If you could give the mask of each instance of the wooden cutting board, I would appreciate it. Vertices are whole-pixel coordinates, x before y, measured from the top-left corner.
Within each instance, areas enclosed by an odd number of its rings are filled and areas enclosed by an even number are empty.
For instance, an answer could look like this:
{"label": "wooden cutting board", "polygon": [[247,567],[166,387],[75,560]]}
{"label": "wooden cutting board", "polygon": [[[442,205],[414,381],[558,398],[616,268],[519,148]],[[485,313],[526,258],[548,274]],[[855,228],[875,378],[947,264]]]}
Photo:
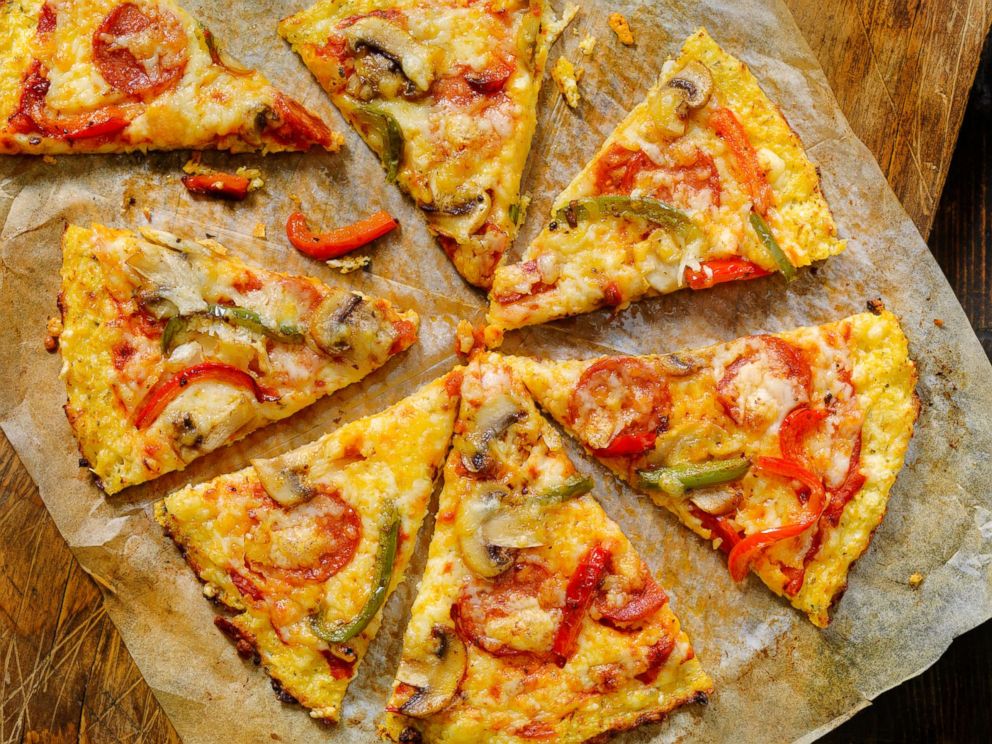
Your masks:
{"label": "wooden cutting board", "polygon": [[[166,742],[179,741],[105,614],[97,585],[81,571],[44,508],[35,487],[6,440],[0,434],[0,660],[0,744],[19,742]],[[786,0],[818,59],[852,127],[874,154],[899,198],[924,236],[928,236],[952,155],[984,39],[992,22],[992,0]]]}

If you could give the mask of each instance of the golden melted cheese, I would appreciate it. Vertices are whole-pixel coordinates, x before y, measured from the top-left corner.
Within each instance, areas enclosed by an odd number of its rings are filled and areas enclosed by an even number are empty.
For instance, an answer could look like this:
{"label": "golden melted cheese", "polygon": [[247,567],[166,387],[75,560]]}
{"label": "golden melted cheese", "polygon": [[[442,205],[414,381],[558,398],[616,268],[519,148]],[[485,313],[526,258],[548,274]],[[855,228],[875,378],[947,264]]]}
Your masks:
{"label": "golden melted cheese", "polygon": [[[458,400],[449,390],[445,376],[383,412],[346,425],[293,453],[309,466],[308,482],[338,494],[361,518],[361,539],[351,561],[325,581],[291,583],[264,571],[254,573],[248,565],[263,548],[287,567],[308,564],[307,537],[327,528],[317,521],[320,512],[311,501],[285,510],[268,498],[253,467],[175,492],[156,505],[156,518],[181,549],[205,586],[204,592],[239,613],[230,622],[251,642],[270,676],[318,718],[336,721],[346,689],[380,624],[381,612],[348,644],[359,659],[349,668],[328,662],[329,645],[314,634],[308,617],[326,603],[344,622],[358,614],[366,603],[374,580],[382,515],[391,503],[401,517],[400,540],[388,593],[402,583],[433,488],[433,484],[449,446]],[[286,549],[271,546],[280,541],[277,526],[294,525]],[[250,582],[258,595],[243,594],[231,577]]]}
{"label": "golden melted cheese", "polygon": [[[821,628],[829,622],[828,611],[846,587],[849,568],[865,550],[884,515],[890,487],[901,468],[918,409],[915,366],[909,358],[907,341],[894,314],[883,312],[878,316],[865,313],[825,326],[802,328],[776,335],[799,351],[811,369],[811,407],[827,407],[832,413],[807,447],[814,472],[821,475],[828,490],[838,488],[847,474],[857,433],[861,432],[860,472],[867,480],[843,509],[838,526],[823,523],[823,542],[807,566],[801,589],[788,599]],[[780,425],[787,412],[807,398],[793,378],[768,363],[767,356],[751,356],[763,343],[760,337],[747,337],[721,345],[675,355],[694,370],[684,376],[667,377],[672,399],[667,431],[659,435],[652,450],[635,458],[600,457],[606,466],[669,510],[696,533],[720,546],[720,537],[704,525],[689,498],[679,498],[639,486],[637,469],[734,457],[782,456],[779,440]],[[732,526],[746,535],[796,521],[803,511],[787,481],[759,476],[753,469],[737,483],[743,494],[729,518]],[[514,357],[506,360],[521,377],[542,407],[588,447],[590,434],[575,430],[569,411],[571,395],[591,361],[542,362]],[[752,568],[775,593],[784,596],[791,575],[782,569],[799,569],[812,544],[814,528],[797,537],[779,541],[761,553]],[[736,363],[736,376],[728,391],[732,419],[720,397],[720,383]],[[656,365],[658,357],[637,358]]]}
{"label": "golden melted cheese", "polygon": [[[699,270],[703,261],[739,256],[771,272],[778,269],[749,223],[753,197],[740,179],[732,151],[709,123],[710,116],[720,108],[730,109],[741,123],[774,197],[765,218],[774,236],[791,263],[799,267],[841,252],[846,245],[838,238],[829,208],[821,193],[816,169],[806,156],[801,141],[743,63],[722,51],[702,28],[686,41],[678,60],[667,62],[656,85],[616,128],[597,154],[554,201],[552,216],[573,200],[600,195],[596,176],[599,164],[618,146],[655,164],[640,171],[627,194],[635,198],[671,192],[676,205],[691,219],[696,229],[682,237],[667,229],[652,229],[643,220],[612,216],[578,223],[574,228],[555,218],[526,249],[518,264],[504,266],[497,270],[490,297],[489,323],[507,330],[593,310],[606,305],[623,307],[640,298],[676,291],[686,286],[686,268]],[[691,61],[704,64],[713,76],[713,91],[706,105],[682,118],[676,112],[677,99],[666,84]],[[552,276],[534,271],[533,263],[543,260],[557,264]],[[706,157],[711,158],[720,186],[718,193],[711,185]],[[703,174],[681,185],[682,167]]]}
{"label": "golden melted cheese", "polygon": [[[350,124],[376,149],[363,119],[362,107],[367,104],[394,117],[402,130],[403,146],[397,182],[425,211],[430,229],[440,240],[460,273],[472,284],[488,287],[492,272],[516,234],[520,181],[536,123],[536,105],[547,54],[548,5],[542,0],[502,0],[484,5],[470,0],[447,0],[441,3],[419,0],[324,0],[280,23],[279,32],[302,58]],[[378,15],[425,50],[434,77],[430,88],[421,94],[406,97],[377,90],[356,90],[359,75],[346,66],[354,57],[345,47],[345,36],[353,19]],[[437,212],[446,205],[458,206],[485,194],[491,202],[488,213],[478,218],[453,220]],[[513,69],[497,91],[473,93],[465,78],[482,77],[508,67]]]}
{"label": "golden melted cheese", "polygon": [[[286,323],[303,330],[322,302],[344,301],[348,293],[310,278],[267,271],[224,256],[221,249],[170,238],[187,247],[187,252],[167,248],[133,233],[95,225],[88,229],[70,224],[63,236],[62,290],[60,300],[64,330],[59,341],[68,400],[66,410],[82,454],[108,494],[182,468],[198,456],[233,441],[270,422],[285,418],[322,397],[362,378],[414,342],[418,318],[414,311],[398,312],[384,299],[362,298],[379,322],[354,338],[356,346],[334,357],[320,351],[308,333],[303,343],[280,343],[249,329],[196,315],[209,302],[234,305],[256,312],[270,328]],[[188,385],[147,428],[137,429],[134,418],[157,383],[205,361],[217,361],[251,373],[260,384],[278,393],[277,401],[260,402],[244,388],[215,380]],[[166,355],[161,340],[167,320],[156,320],[141,309],[141,292],[157,292],[192,310],[189,329]],[[132,264],[137,256],[145,256],[164,273],[156,274],[158,284],[139,274]],[[168,274],[169,260],[181,262],[179,277]],[[175,280],[171,290],[161,283]]]}
{"label": "golden melted cheese", "polygon": [[[549,659],[516,664],[467,642],[467,672],[451,704],[422,720],[387,712],[381,732],[399,742],[408,726],[419,730],[426,743],[523,742],[540,733],[556,742],[575,743],[658,719],[673,708],[704,696],[713,688],[677,619],[667,603],[634,628],[621,631],[583,615],[576,649],[562,669]],[[576,472],[556,432],[538,412],[531,397],[496,355],[481,355],[466,369],[462,386],[462,402],[452,452],[445,467],[444,482],[426,568],[404,637],[404,659],[416,659],[435,624],[452,626],[452,606],[462,594],[485,593],[498,581],[481,578],[464,561],[458,527],[461,511],[473,500],[498,485],[515,494],[538,494]],[[516,565],[538,566],[548,573],[538,595],[512,594],[485,625],[485,635],[492,641],[540,654],[547,651],[561,620],[566,585],[583,555],[598,543],[613,552],[605,585],[648,570],[618,526],[608,518],[593,496],[588,494],[546,508],[541,514],[542,545],[517,551]],[[467,477],[462,458],[472,448],[485,418],[482,409],[500,402],[521,412],[507,431],[492,440],[491,453],[498,464],[498,481]],[[651,683],[635,679],[647,666],[650,646],[667,637],[673,639],[672,651]],[[403,702],[402,693],[396,688],[390,706]]]}
{"label": "golden melted cheese", "polygon": [[[33,153],[114,152],[155,149],[217,148],[236,152],[260,150],[273,151],[306,149],[315,142],[290,142],[272,135],[265,120],[275,115],[279,93],[260,72],[214,62],[204,27],[172,1],[136,2],[139,7],[161,9],[177,19],[185,37],[187,59],[183,73],[174,85],[145,101],[114,89],[103,77],[94,60],[93,37],[109,13],[122,4],[119,0],[47,0],[58,21],[43,41],[36,32],[44,0],[19,0],[0,4],[0,47],[5,50],[0,66],[0,134],[0,153]],[[25,78],[35,61],[40,62],[50,84],[44,102],[51,117],[82,117],[97,113],[111,105],[124,110],[131,123],[118,135],[71,140],[14,131],[7,121],[19,108]],[[325,149],[336,150],[343,139],[321,123],[326,135]],[[161,59],[167,52],[151,49],[146,66]],[[129,41],[138,52],[142,39],[133,38]]]}

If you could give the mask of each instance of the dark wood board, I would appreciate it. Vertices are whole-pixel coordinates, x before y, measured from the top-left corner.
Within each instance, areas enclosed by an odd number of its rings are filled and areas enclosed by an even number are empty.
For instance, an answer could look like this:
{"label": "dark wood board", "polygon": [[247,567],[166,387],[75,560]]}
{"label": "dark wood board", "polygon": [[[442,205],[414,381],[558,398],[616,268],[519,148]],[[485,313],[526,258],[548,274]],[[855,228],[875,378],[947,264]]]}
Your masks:
{"label": "dark wood board", "polygon": [[[992,220],[992,152],[992,45],[987,46],[977,84],[969,102],[969,92],[992,15],[992,2],[897,0],[786,0],[819,60],[852,127],[874,153],[898,196],[929,241],[986,349],[992,356]],[[0,738],[0,744],[20,742],[170,742],[179,741],[105,614],[96,584],[79,568],[44,508],[35,487],[8,443],[0,434]],[[825,741],[987,741],[992,718],[992,622],[961,637],[931,670],[879,698],[874,705],[826,737]],[[963,117],[960,144],[954,148]]]}

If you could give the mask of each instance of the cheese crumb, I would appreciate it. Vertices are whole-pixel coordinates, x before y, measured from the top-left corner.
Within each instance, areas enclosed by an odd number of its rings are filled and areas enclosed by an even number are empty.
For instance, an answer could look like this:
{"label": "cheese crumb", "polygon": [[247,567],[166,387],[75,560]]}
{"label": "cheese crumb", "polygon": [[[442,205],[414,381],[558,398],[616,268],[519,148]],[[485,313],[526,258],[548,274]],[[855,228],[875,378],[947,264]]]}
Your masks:
{"label": "cheese crumb", "polygon": [[920,572],[916,572],[911,574],[908,580],[909,586],[914,589],[918,588],[922,584],[924,577]]}
{"label": "cheese crumb", "polygon": [[57,163],[56,158],[51,155],[46,154],[42,158],[43,162],[49,165],[53,165]]}
{"label": "cheese crumb", "polygon": [[615,32],[618,39],[622,44],[630,46],[634,44],[634,38],[628,22],[624,16],[618,12],[610,13],[608,20],[609,27]]}
{"label": "cheese crumb", "polygon": [[550,22],[547,27],[547,46],[550,48],[579,12],[579,6],[572,4],[566,7],[561,18]]}
{"label": "cheese crumb", "polygon": [[266,227],[264,223],[260,222],[256,222],[253,228],[252,233],[252,237],[262,239],[266,239]]}
{"label": "cheese crumb", "polygon": [[366,267],[371,263],[371,257],[367,255],[359,256],[347,256],[340,258],[328,260],[324,263],[331,268],[337,270],[342,274],[347,274]]}
{"label": "cheese crumb", "polygon": [[578,45],[578,47],[582,54],[586,56],[590,56],[594,50],[597,38],[588,33]]}
{"label": "cheese crumb", "polygon": [[578,89],[577,82],[581,79],[583,72],[582,68],[577,70],[566,57],[560,55],[552,72],[552,76],[556,83],[567,104],[573,109],[577,107],[581,99],[581,95]]}
{"label": "cheese crumb", "polygon": [[939,318],[935,318],[934,321],[934,325],[939,328],[943,328],[944,326],[944,322],[943,320]]}

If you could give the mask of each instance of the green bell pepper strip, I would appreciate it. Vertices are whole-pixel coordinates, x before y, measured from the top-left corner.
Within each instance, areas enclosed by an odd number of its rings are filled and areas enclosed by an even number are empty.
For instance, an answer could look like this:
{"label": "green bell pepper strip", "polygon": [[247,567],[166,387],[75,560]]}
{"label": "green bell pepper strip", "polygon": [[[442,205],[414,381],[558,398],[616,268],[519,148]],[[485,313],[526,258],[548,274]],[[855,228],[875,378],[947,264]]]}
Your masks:
{"label": "green bell pepper strip", "polygon": [[660,490],[672,496],[681,496],[687,490],[718,485],[740,479],[748,472],[751,462],[744,456],[731,459],[682,464],[650,470],[639,471],[639,481],[643,487]]}
{"label": "green bell pepper strip", "polygon": [[535,503],[542,506],[548,506],[560,503],[583,495],[591,491],[595,485],[592,478],[576,473],[569,477],[560,485],[548,489],[532,497]]}
{"label": "green bell pepper strip", "polygon": [[796,269],[777,242],[765,220],[758,214],[752,211],[749,218],[751,225],[765,248],[787,281],[795,280],[797,274]]}
{"label": "green bell pepper strip", "polygon": [[293,344],[304,343],[304,334],[299,329],[288,323],[282,323],[276,328],[268,326],[263,322],[259,314],[249,309],[208,303],[206,312],[190,316],[173,316],[168,322],[163,332],[161,344],[163,353],[168,353],[171,349],[177,335],[184,329],[191,317],[201,316],[214,318],[244,327],[278,341]]}
{"label": "green bell pepper strip", "polygon": [[400,520],[395,508],[391,506],[385,515],[380,527],[378,551],[376,559],[375,578],[371,592],[361,611],[348,622],[329,627],[319,611],[310,616],[310,624],[314,634],[326,642],[334,644],[348,641],[362,632],[382,606],[386,598],[393,571],[398,544]]}
{"label": "green bell pepper strip", "polygon": [[694,224],[687,214],[676,208],[659,200],[648,198],[635,198],[627,196],[609,195],[576,199],[571,201],[563,208],[558,210],[555,215],[556,219],[574,228],[582,220],[593,220],[606,215],[610,216],[643,218],[650,222],[673,228],[684,234],[688,233]]}
{"label": "green bell pepper strip", "polygon": [[400,125],[393,115],[374,106],[365,105],[358,107],[357,111],[367,122],[372,132],[379,141],[379,148],[373,147],[377,152],[386,171],[388,181],[392,183],[396,180],[402,159],[404,146],[404,136]]}

